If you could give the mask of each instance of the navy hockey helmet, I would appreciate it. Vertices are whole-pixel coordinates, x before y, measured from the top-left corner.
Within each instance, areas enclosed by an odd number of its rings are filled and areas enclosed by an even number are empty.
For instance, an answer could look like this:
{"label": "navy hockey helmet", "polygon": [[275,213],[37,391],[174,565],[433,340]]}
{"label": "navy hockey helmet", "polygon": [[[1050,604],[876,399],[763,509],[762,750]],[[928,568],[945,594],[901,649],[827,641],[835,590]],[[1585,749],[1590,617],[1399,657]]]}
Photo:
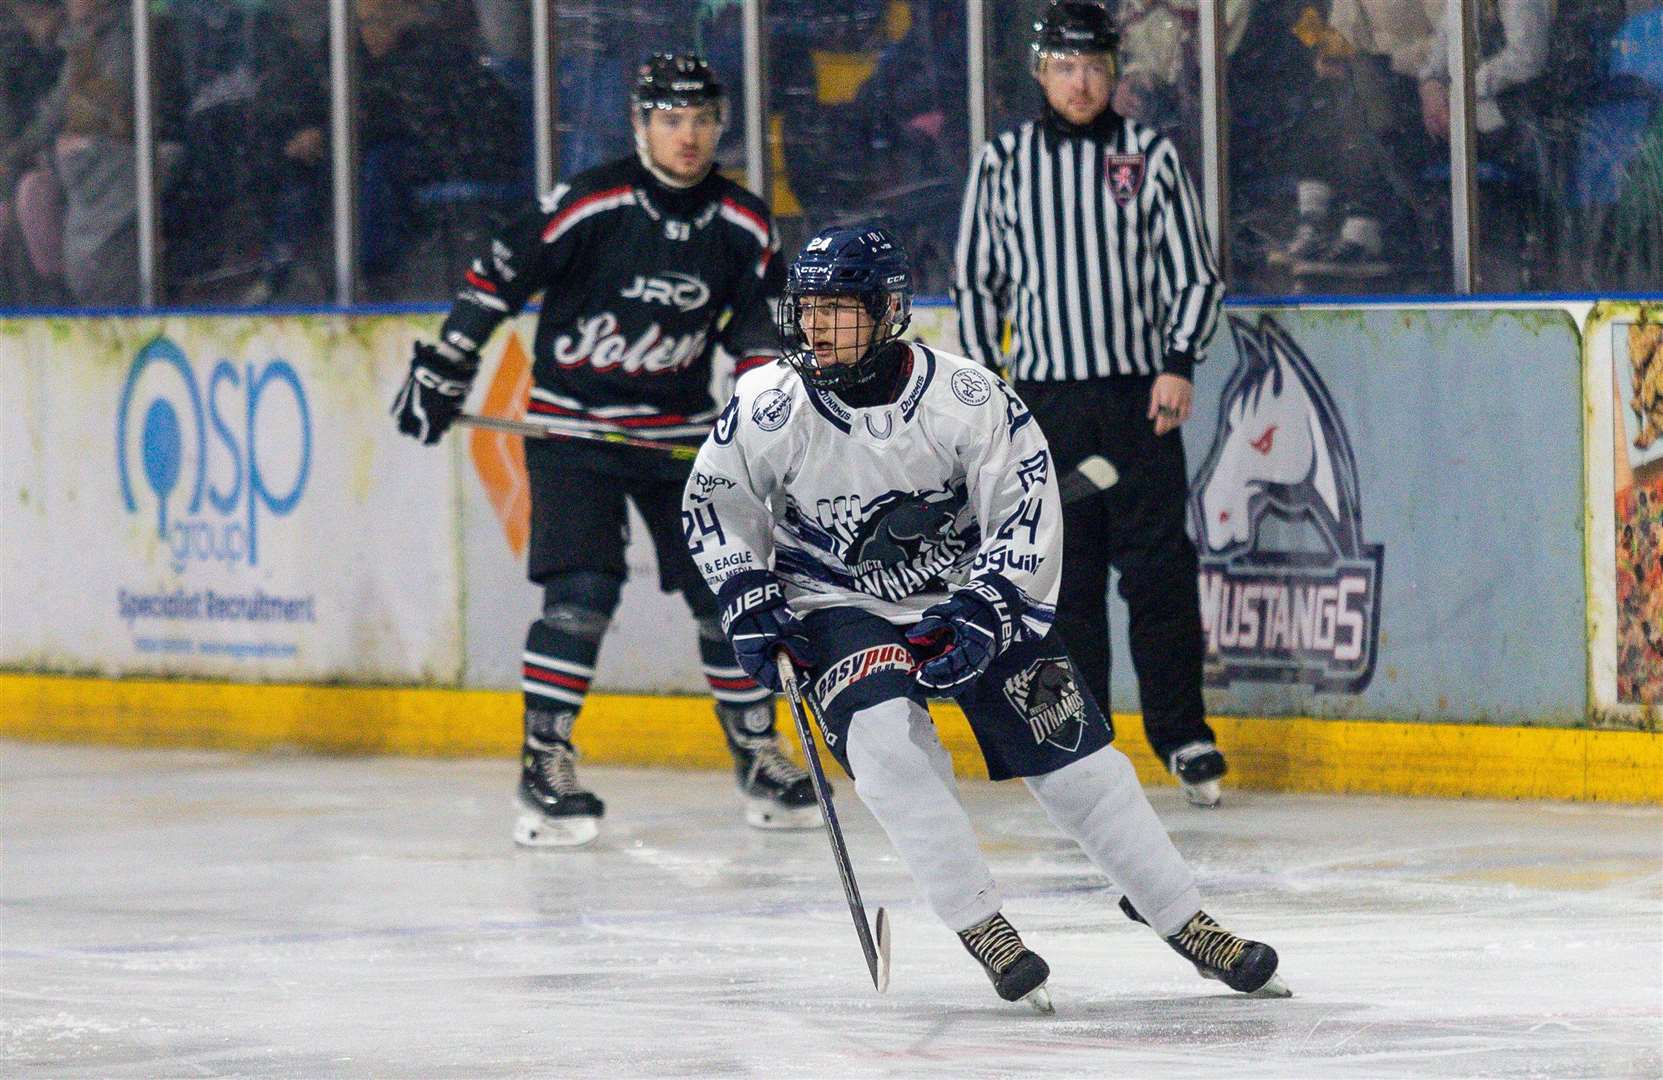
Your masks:
{"label": "navy hockey helmet", "polygon": [[727,100],[725,89],[712,72],[706,59],[695,54],[660,53],[652,56],[640,66],[631,97],[633,107],[640,112],[651,109],[712,105],[723,111]]}
{"label": "navy hockey helmet", "polygon": [[1033,26],[1034,38],[1032,45],[1033,61],[1036,68],[1043,57],[1054,55],[1074,55],[1082,53],[1114,53],[1119,44],[1119,35],[1104,4],[1090,0],[1053,0]]}
{"label": "navy hockey helmet", "polygon": [[[784,359],[808,384],[821,389],[847,389],[872,380],[879,368],[878,360],[885,346],[899,338],[909,324],[914,287],[908,255],[897,239],[879,224],[828,227],[814,236],[789,266],[778,322],[784,345]],[[814,336],[851,328],[862,312],[871,318],[873,332],[858,356],[849,363],[821,364],[814,350]],[[823,314],[806,328],[803,317],[819,297],[857,299],[860,308],[831,309],[836,319],[846,311],[851,326],[827,325]]]}

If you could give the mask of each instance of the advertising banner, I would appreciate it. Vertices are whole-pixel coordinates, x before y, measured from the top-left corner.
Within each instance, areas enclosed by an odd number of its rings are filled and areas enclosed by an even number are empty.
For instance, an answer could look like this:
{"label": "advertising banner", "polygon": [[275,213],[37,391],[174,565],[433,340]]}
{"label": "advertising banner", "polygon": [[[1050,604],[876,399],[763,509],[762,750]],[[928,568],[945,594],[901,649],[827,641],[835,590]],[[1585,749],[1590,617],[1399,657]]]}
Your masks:
{"label": "advertising banner", "polygon": [[[1230,308],[1196,377],[1196,415],[1184,430],[1191,472],[1190,519],[1199,554],[1209,708],[1224,713],[1508,721],[1575,721],[1584,711],[1580,503],[1575,461],[1580,443],[1577,328],[1563,310],[1388,309],[1256,309]],[[1127,663],[1116,669],[1116,708],[1136,698]]]}
{"label": "advertising banner", "polygon": [[409,319],[319,317],[225,318],[168,317],[0,320],[0,411],[8,418],[0,442],[0,610],[0,662],[33,670],[214,676],[238,680],[455,681],[461,668],[453,461],[398,436],[385,411],[405,367],[412,331]]}
{"label": "advertising banner", "polygon": [[[1655,698],[1658,667],[1654,535],[1659,444],[1643,407],[1655,370],[1648,319],[1625,308],[1627,323],[1589,336],[1589,466],[1588,571],[1595,605],[1585,602],[1578,330],[1562,309],[1230,309],[1196,377],[1196,415],[1183,429],[1192,480],[1188,515],[1199,552],[1209,709],[1223,713],[1578,723],[1588,701],[1591,648],[1595,700],[1621,710]],[[214,676],[238,680],[394,682],[516,689],[526,628],[543,600],[524,576],[529,504],[519,438],[459,427],[437,448],[400,437],[386,411],[426,316],[76,319],[0,320],[0,543],[0,664],[26,670]],[[704,693],[692,620],[679,596],[660,594],[651,545],[635,519],[627,559],[631,574],[594,682],[602,690]],[[533,318],[509,321],[491,339],[470,409],[514,418],[525,408]],[[1112,707],[1138,708],[1121,602],[1110,599],[1116,656]],[[910,333],[948,350],[957,346],[951,308],[921,306]]]}
{"label": "advertising banner", "polygon": [[1642,724],[1663,699],[1663,304],[1599,304],[1590,315],[1584,337],[1588,426],[1587,439],[1589,630],[1591,708],[1607,720]]}

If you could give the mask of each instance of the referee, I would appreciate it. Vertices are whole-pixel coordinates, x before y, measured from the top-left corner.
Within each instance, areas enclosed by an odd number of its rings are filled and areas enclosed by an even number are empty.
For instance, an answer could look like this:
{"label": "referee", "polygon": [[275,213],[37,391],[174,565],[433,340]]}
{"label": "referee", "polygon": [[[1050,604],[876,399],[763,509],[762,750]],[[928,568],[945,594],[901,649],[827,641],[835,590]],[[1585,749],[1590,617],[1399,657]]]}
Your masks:
{"label": "referee", "polygon": [[[1186,532],[1187,471],[1179,427],[1191,414],[1193,368],[1216,323],[1223,291],[1193,187],[1168,139],[1112,111],[1118,37],[1103,6],[1082,0],[1057,0],[1034,25],[1033,72],[1045,96],[1042,116],[988,142],[972,168],[962,214],[954,287],[966,355],[994,368],[1008,364],[1017,391],[1039,419],[1063,475],[1094,454],[1108,458],[1120,478],[1104,495],[1072,503],[1064,512],[1064,556],[1057,622],[1087,685],[1108,711],[1110,659],[1107,612],[1108,569],[1116,567],[1129,614],[1130,644],[1150,744],[1196,805],[1217,805],[1225,763],[1205,718],[1201,688],[1203,652],[1195,547]],[[1007,324],[1010,354],[1003,356]]]}

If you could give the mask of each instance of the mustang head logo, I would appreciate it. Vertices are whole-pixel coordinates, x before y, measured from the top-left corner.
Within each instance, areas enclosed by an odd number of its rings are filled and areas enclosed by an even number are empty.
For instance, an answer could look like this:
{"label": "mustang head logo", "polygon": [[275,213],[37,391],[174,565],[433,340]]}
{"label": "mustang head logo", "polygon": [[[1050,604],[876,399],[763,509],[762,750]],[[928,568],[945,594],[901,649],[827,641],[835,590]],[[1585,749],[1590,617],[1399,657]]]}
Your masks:
{"label": "mustang head logo", "polygon": [[1305,683],[1328,692],[1359,692],[1372,680],[1379,633],[1382,546],[1363,541],[1357,466],[1339,411],[1310,360],[1270,315],[1254,325],[1232,315],[1229,322],[1239,360],[1222,393],[1216,438],[1191,491],[1190,511],[1199,545],[1202,620],[1206,636],[1206,682],[1215,686],[1237,681]]}
{"label": "mustang head logo", "polygon": [[1281,328],[1267,317],[1255,329],[1233,315],[1229,321],[1241,362],[1224,390],[1219,411],[1218,433],[1192,500],[1192,513],[1205,553],[1223,553],[1252,547],[1260,521],[1269,513],[1285,520],[1310,519],[1336,554],[1359,555],[1360,529],[1356,467],[1338,411],[1311,364]]}

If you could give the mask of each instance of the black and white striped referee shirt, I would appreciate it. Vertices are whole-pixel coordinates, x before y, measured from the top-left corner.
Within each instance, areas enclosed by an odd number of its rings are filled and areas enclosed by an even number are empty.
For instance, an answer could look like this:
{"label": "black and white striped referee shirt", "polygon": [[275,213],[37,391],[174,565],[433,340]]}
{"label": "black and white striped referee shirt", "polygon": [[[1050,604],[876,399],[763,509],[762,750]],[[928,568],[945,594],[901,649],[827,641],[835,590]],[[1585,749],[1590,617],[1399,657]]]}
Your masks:
{"label": "black and white striped referee shirt", "polygon": [[[961,221],[953,289],[965,355],[990,367],[1008,365],[1018,381],[1059,381],[1168,372],[1190,377],[1196,354],[1215,328],[1223,292],[1196,194],[1171,142],[1149,128],[1108,112],[1087,135],[1062,135],[1043,121],[1031,121],[998,136],[983,148],[970,174]],[[1001,357],[1005,322],[1011,326],[1011,355]]]}

